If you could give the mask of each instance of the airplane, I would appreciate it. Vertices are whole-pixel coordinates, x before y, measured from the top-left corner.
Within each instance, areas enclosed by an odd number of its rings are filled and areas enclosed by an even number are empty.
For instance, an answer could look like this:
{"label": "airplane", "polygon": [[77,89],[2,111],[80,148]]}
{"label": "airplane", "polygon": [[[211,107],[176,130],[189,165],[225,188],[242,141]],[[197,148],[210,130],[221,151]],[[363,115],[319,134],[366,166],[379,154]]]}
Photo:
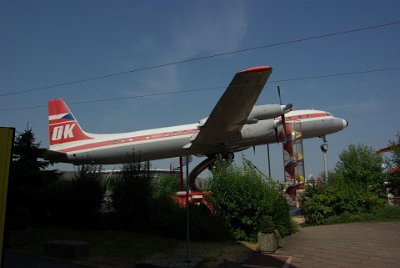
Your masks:
{"label": "airplane", "polygon": [[288,129],[287,125],[293,122],[301,122],[302,134],[303,139],[325,136],[339,131],[348,126],[348,121],[335,117],[330,112],[315,110],[300,110],[292,111],[292,104],[268,104],[254,106],[272,71],[270,66],[260,66],[244,70],[236,74],[208,117],[200,120],[196,123],[123,133],[107,134],[96,134],[85,132],[62,99],[48,100],[49,133],[50,147],[45,157],[49,161],[79,164],[87,163],[104,164],[115,164],[131,162],[133,153],[139,161],[145,161],[191,155],[208,157],[191,171],[190,177],[191,185],[198,174],[214,163],[218,155],[228,159],[233,159],[234,153],[259,145],[284,142],[285,133]]}

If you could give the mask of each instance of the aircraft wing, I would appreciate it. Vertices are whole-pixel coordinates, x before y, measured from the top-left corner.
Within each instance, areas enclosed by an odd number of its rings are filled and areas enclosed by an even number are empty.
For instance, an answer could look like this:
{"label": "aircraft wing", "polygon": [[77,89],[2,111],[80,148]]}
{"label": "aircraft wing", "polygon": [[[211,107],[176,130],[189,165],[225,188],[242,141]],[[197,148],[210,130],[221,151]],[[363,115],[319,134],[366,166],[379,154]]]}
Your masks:
{"label": "aircraft wing", "polygon": [[266,66],[247,69],[236,74],[226,90],[212,111],[205,123],[200,127],[200,131],[193,141],[184,148],[196,149],[200,148],[205,151],[209,148],[221,147],[222,150],[228,141],[235,139],[235,136],[239,135],[241,129],[246,122],[249,115],[255,104],[257,99],[265,85],[268,78],[273,68]]}

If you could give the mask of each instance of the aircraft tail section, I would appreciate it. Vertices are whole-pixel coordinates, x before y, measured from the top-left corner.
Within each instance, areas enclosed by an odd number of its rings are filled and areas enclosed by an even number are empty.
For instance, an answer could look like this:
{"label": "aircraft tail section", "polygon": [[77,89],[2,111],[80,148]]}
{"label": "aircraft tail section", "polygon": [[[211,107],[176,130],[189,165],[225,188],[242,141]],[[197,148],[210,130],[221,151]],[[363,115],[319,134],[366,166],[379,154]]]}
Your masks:
{"label": "aircraft tail section", "polygon": [[64,148],[76,143],[80,141],[92,139],[88,133],[84,132],[73,115],[68,107],[62,99],[54,99],[48,101],[48,115],[49,119],[48,123],[49,131],[49,136],[50,150],[56,151]]}

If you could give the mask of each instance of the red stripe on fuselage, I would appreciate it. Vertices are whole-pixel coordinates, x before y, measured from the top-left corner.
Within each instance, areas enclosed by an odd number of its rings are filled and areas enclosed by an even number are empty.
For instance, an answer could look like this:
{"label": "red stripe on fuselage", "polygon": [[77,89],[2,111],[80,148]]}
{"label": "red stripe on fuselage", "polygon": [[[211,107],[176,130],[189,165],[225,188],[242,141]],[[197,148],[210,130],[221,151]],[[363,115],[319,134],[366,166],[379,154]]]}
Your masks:
{"label": "red stripe on fuselage", "polygon": [[200,129],[191,129],[189,130],[182,130],[163,133],[158,133],[146,135],[126,137],[117,139],[104,141],[81,145],[76,146],[59,150],[57,151],[66,153],[75,151],[91,149],[108,146],[116,145],[120,145],[138,142],[143,141],[158,140],[165,139],[173,137],[188,135],[192,135],[198,133]]}
{"label": "red stripe on fuselage", "polygon": [[[101,147],[116,145],[120,145],[138,142],[142,141],[151,140],[151,141],[165,139],[173,137],[199,133],[200,129],[190,129],[188,130],[173,131],[171,132],[159,133],[137,136],[126,137],[117,139],[91,143],[82,145],[75,146],[63,149],[57,151],[66,153],[71,152],[82,150],[93,149]],[[315,119],[315,118],[331,116],[330,114],[326,113],[314,113],[310,114],[302,114],[290,116],[286,117],[286,122],[290,121],[307,119]],[[279,117],[274,120],[281,120],[281,118]]]}

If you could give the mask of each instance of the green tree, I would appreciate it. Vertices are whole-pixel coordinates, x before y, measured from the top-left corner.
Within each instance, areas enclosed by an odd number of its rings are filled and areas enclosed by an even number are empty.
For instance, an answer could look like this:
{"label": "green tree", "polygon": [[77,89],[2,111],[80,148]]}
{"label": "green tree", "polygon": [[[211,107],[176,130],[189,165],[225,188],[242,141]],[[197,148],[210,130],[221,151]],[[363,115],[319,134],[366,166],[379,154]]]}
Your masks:
{"label": "green tree", "polygon": [[368,146],[360,144],[356,145],[352,144],[339,155],[339,160],[332,175],[332,179],[341,179],[348,183],[355,183],[366,190],[382,195],[383,193],[383,184],[384,176],[382,167],[383,163],[383,159],[381,155],[377,154],[374,149]]}
{"label": "green tree", "polygon": [[42,160],[44,149],[40,149],[40,143],[35,142],[35,137],[32,128],[28,128],[17,135],[14,143],[13,158],[10,175],[9,189],[7,207],[7,228],[16,229],[27,228],[33,223],[37,222],[37,216],[40,215],[40,206],[37,201],[37,193],[43,188],[47,177],[56,178],[48,172],[46,177],[42,171],[42,170],[48,166],[49,162]]}
{"label": "green tree", "polygon": [[40,160],[43,156],[44,149],[40,149],[40,143],[36,143],[35,140],[34,134],[31,128],[25,130],[16,137],[14,145],[13,156],[13,161],[11,169],[11,183],[15,182],[16,186],[26,188],[22,190],[29,190],[31,193],[43,186],[43,177],[41,171],[49,165],[49,162]]}

